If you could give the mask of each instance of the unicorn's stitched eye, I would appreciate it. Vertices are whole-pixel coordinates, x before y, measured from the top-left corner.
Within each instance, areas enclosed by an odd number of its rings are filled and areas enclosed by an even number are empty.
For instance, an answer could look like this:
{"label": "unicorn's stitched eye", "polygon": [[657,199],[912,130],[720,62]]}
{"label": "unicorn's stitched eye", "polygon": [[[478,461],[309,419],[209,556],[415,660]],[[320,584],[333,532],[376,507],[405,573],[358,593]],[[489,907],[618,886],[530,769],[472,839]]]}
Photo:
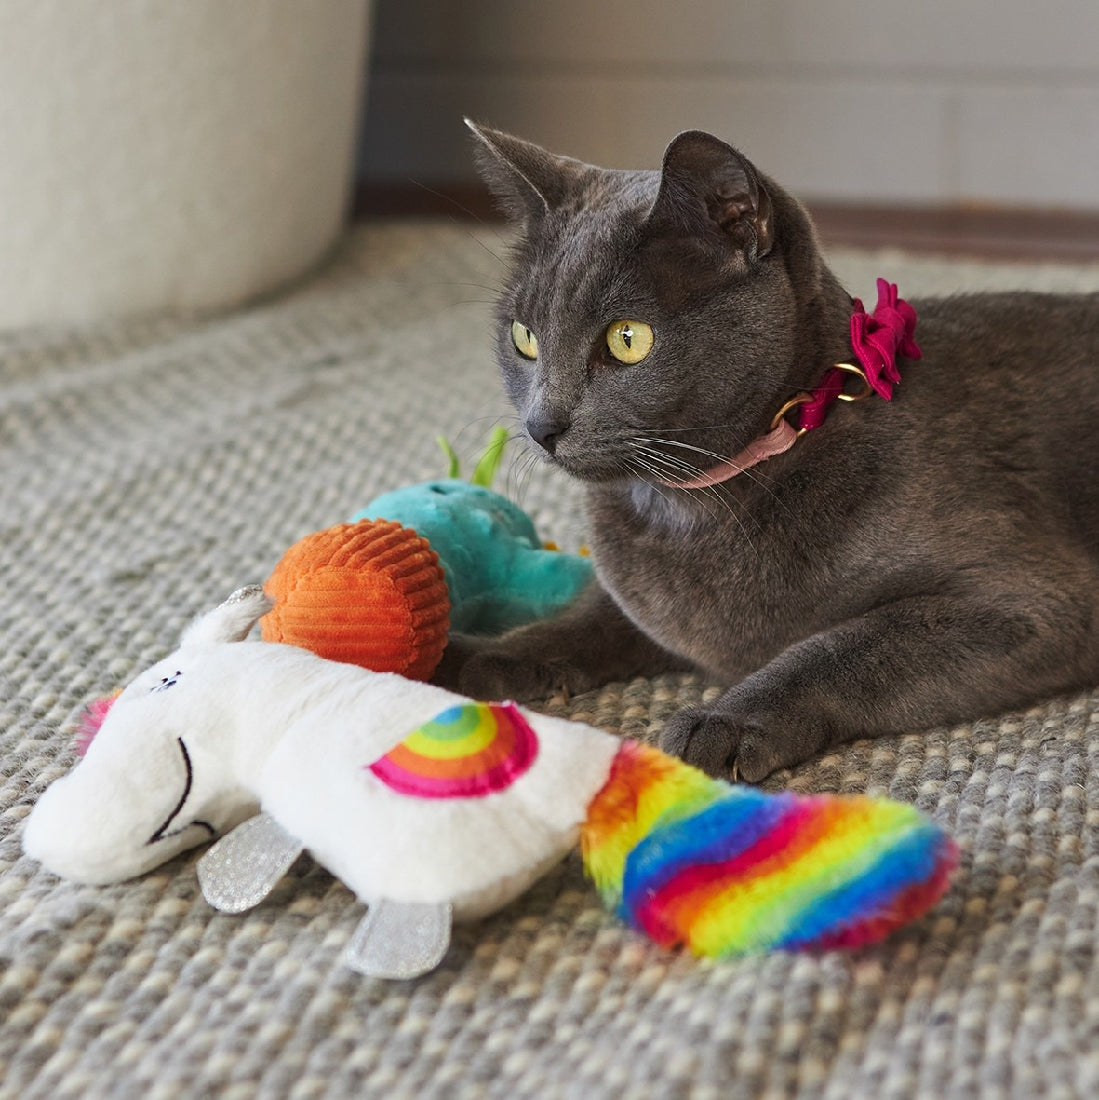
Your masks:
{"label": "unicorn's stitched eye", "polygon": [[154,832],[145,844],[151,845],[169,837],[175,836],[194,826],[202,827],[209,835],[216,836],[217,830],[208,822],[200,819],[196,819],[172,831],[168,829],[178,816],[186,803],[193,785],[194,773],[191,758],[183,739],[177,737],[176,741],[180,751],[184,768],[184,787],[181,797],[167,818]]}
{"label": "unicorn's stitched eye", "polygon": [[150,689],[152,693],[163,691],[174,686],[178,683],[178,679],[183,674],[178,669],[172,677],[162,677],[159,682]]}
{"label": "unicorn's stitched eye", "polygon": [[624,319],[613,322],[608,328],[606,334],[607,347],[614,358],[623,364],[632,365],[642,361],[650,352],[654,343],[654,335],[651,327],[646,323],[634,320]]}
{"label": "unicorn's stitched eye", "polygon": [[531,330],[519,321],[513,321],[511,329],[512,340],[517,351],[524,358],[532,361],[537,360],[539,351],[537,338]]}

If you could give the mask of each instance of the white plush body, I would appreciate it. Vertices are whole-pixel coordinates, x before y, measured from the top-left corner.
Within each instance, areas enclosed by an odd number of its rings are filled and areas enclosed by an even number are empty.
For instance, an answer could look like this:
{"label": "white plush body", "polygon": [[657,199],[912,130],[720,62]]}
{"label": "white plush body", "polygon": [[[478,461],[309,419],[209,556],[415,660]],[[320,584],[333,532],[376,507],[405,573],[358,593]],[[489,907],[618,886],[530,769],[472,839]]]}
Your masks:
{"label": "white plush body", "polygon": [[332,666],[299,650],[306,658],[297,675],[315,677],[313,703],[293,722],[270,755],[256,786],[261,806],[365,901],[452,902],[456,918],[478,917],[516,897],[577,843],[587,807],[606,779],[619,742],[605,732],[565,720],[522,711],[539,738],[539,752],[531,767],[504,790],[470,798],[427,799],[391,790],[366,767],[423,724],[463,699],[439,688],[409,681],[394,674],[364,673],[347,665]]}
{"label": "white plush body", "polygon": [[592,727],[523,710],[539,741],[533,764],[503,789],[472,797],[424,798],[392,789],[368,768],[416,730],[453,705],[470,702],[440,688],[321,659],[302,649],[269,643],[237,641],[268,606],[263,594],[248,592],[201,618],[185,635],[179,650],[138,677],[115,702],[80,764],[46,791],[27,820],[24,850],[60,876],[100,884],[138,875],[238,824],[261,808],[365,901],[452,903],[455,917],[473,917],[491,911],[518,895],[576,843],[588,805],[608,776],[619,741]]}

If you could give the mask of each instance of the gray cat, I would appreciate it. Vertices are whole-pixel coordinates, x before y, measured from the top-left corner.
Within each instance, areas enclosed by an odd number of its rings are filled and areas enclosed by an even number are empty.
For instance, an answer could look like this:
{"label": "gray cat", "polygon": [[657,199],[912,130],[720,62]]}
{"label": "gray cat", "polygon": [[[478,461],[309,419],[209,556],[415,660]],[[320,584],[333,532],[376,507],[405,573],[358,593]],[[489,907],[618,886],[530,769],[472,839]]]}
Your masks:
{"label": "gray cat", "polygon": [[[499,307],[499,355],[505,386],[531,444],[542,457],[584,483],[598,583],[561,615],[493,640],[456,638],[439,676],[472,696],[531,699],[559,688],[578,693],[611,680],[692,667],[729,686],[715,702],[677,713],[663,731],[663,747],[708,771],[756,781],[846,740],[958,722],[1099,681],[1099,297],[994,293],[915,302],[919,326],[903,338],[895,397],[834,402],[815,428],[797,437],[798,402],[819,393],[834,363],[854,363],[852,316],[859,309],[825,264],[806,210],[733,148],[705,132],[682,133],[667,147],[661,171],[609,171],[555,155],[509,135],[472,125],[486,182],[521,230]],[[869,393],[867,382],[839,381],[848,399]]]}

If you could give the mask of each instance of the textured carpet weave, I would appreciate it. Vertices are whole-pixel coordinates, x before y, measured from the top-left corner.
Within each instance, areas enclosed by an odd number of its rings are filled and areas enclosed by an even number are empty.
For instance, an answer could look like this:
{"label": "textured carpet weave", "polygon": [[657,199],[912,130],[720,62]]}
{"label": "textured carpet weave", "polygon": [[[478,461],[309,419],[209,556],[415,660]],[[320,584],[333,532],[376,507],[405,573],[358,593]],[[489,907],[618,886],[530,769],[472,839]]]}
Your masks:
{"label": "textured carpet weave", "polygon": [[[955,833],[963,851],[956,884],[931,915],[871,949],[806,957],[776,954],[729,963],[703,962],[650,945],[606,914],[573,856],[503,913],[458,931],[443,968],[418,982],[389,984],[356,976],[338,962],[363,909],[344,887],[304,858],[264,904],[240,918],[213,913],[199,894],[192,853],[139,880],[103,889],[57,881],[20,854],[20,825],[39,793],[73,764],[71,738],[80,707],[172,649],[185,622],[241,584],[264,579],[287,547],[307,532],[344,520],[382,490],[445,472],[433,437],[444,433],[470,464],[505,407],[492,365],[489,299],[504,242],[495,231],[423,224],[360,226],[324,270],[300,288],[233,315],[0,335],[0,1098],[125,1097],[723,1097],[1087,1097],[1099,1094],[1099,691],[950,729],[857,743],[768,782],[772,789],[882,793],[913,802]],[[906,295],[991,285],[1099,289],[1099,269],[985,267],[853,254],[834,257],[852,293],[870,296],[877,273],[900,283]],[[546,708],[647,740],[670,713],[715,691],[694,677],[617,684]],[[505,482],[545,535],[570,548],[584,539],[577,489],[516,455]]]}

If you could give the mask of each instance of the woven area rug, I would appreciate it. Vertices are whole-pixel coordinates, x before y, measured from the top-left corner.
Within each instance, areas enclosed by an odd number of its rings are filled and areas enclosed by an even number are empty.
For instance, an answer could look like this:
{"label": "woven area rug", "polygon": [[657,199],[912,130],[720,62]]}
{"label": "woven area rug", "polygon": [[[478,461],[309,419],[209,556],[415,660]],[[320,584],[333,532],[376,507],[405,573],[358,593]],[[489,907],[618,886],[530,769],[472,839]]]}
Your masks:
{"label": "woven area rug", "polygon": [[[1099,1095],[1099,691],[954,728],[854,744],[768,782],[770,788],[887,794],[916,803],[954,833],[963,853],[956,884],[932,914],[877,946],[855,952],[703,963],[650,945],[604,911],[572,856],[504,912],[459,930],[441,970],[414,982],[391,984],[354,975],[338,961],[363,909],[350,892],[305,857],[263,905],[239,918],[212,912],[197,889],[194,852],[136,881],[97,889],[57,880],[21,854],[20,826],[40,792],[74,763],[71,738],[80,708],[172,649],[185,622],[241,584],[264,580],[285,549],[301,535],[347,518],[379,491],[446,472],[436,435],[443,434],[469,463],[506,410],[492,364],[489,300],[506,240],[493,228],[401,223],[356,227],[334,260],[306,284],[239,314],[0,335],[0,1097],[124,1097],[828,1097],[1083,1097]],[[906,296],[991,285],[1099,289],[1099,268],[987,267],[891,255],[837,254],[834,262],[853,293],[869,296],[879,272],[902,284]],[[694,677],[628,682],[547,707],[634,737],[653,738],[670,712],[715,690]],[[501,483],[533,516],[543,536],[573,548],[585,537],[576,488],[517,457]]]}

